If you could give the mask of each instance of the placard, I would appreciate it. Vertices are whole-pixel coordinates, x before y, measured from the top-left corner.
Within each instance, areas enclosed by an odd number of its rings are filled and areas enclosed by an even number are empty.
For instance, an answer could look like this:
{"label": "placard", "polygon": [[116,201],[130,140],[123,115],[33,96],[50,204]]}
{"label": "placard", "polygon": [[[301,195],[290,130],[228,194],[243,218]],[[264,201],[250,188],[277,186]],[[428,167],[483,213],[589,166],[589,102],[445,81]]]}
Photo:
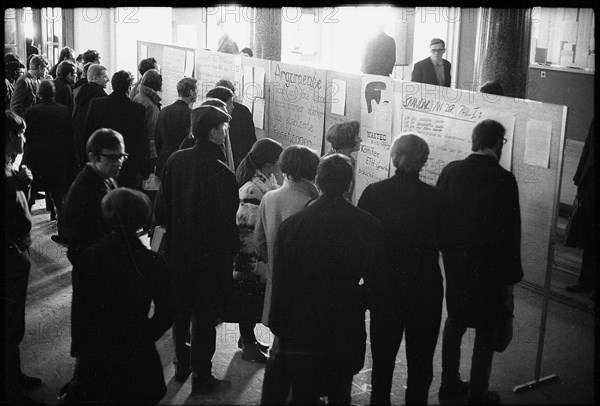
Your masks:
{"label": "placard", "polygon": [[176,87],[178,82],[184,77],[186,66],[186,51],[166,46],[163,49],[163,55],[161,67],[161,73],[163,82],[162,91],[162,106],[166,106],[172,104],[178,99],[178,95]]}
{"label": "placard", "polygon": [[361,90],[361,137],[364,142],[372,145],[389,148],[392,140],[391,138],[393,103],[393,82],[391,78],[377,75],[363,75]]}
{"label": "placard", "polygon": [[231,81],[236,89],[241,88],[241,78],[242,74],[241,59],[241,55],[236,55],[203,50],[197,51],[196,62],[196,70],[195,74],[198,81],[198,89],[201,96],[199,99],[200,102],[205,100],[205,96],[208,91],[214,88],[216,84],[219,80],[224,79]]}

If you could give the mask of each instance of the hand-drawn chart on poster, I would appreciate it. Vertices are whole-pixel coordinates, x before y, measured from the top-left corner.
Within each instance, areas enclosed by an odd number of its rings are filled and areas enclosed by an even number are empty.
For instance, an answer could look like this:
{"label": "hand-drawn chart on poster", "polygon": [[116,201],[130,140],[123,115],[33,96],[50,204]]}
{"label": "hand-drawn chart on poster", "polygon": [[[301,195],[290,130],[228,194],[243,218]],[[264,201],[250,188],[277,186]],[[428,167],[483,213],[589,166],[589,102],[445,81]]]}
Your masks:
{"label": "hand-drawn chart on poster", "polygon": [[507,141],[503,148],[500,164],[507,170],[511,170],[512,146],[515,118],[514,113],[506,113],[468,104],[447,102],[441,99],[427,99],[419,95],[403,94],[401,98],[401,132],[415,132],[421,135],[429,142],[430,152],[428,160],[420,175],[422,180],[434,186],[441,171],[449,162],[466,158],[471,152],[471,139],[472,131],[476,124],[486,119],[492,119],[502,123],[506,130],[505,138]]}
{"label": "hand-drawn chart on poster", "polygon": [[162,90],[162,106],[166,106],[175,102],[178,98],[177,90],[176,88],[177,84],[184,76],[186,65],[186,51],[184,50],[165,46],[163,49],[163,57],[161,63],[161,73],[163,81]]}
{"label": "hand-drawn chart on poster", "polygon": [[198,87],[199,97],[196,104],[199,105],[205,98],[206,93],[215,87],[215,85],[219,80],[224,79],[231,81],[236,89],[239,90],[241,86],[242,69],[241,66],[241,56],[204,50],[199,50],[196,59],[196,77],[198,81]]}
{"label": "hand-drawn chart on poster", "polygon": [[371,145],[367,143],[362,143],[357,158],[357,165],[353,202],[357,203],[364,190],[368,185],[388,178],[390,169],[390,159],[389,148]]}
{"label": "hand-drawn chart on poster", "polygon": [[284,147],[295,144],[304,145],[320,153],[322,148],[325,106],[326,71],[310,67],[285,64],[273,61],[271,67],[270,83],[272,87],[272,93],[270,107],[270,137],[282,143]]}
{"label": "hand-drawn chart on poster", "polygon": [[392,141],[391,136],[393,103],[393,83],[392,78],[375,75],[363,75],[362,79],[361,94],[361,137],[364,143],[377,146],[390,146]]}

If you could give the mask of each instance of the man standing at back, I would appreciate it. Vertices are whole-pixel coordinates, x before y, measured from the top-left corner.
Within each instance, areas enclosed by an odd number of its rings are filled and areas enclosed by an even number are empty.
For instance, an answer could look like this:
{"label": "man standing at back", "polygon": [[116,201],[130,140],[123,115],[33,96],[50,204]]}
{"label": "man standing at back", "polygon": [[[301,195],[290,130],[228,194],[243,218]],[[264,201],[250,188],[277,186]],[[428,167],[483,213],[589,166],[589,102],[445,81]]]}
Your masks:
{"label": "man standing at back", "polygon": [[10,104],[10,110],[19,116],[23,117],[27,109],[34,105],[37,100],[37,93],[40,80],[44,78],[48,71],[48,61],[43,55],[36,55],[32,57],[29,66],[29,70],[16,81],[12,98]]}
{"label": "man standing at back", "polygon": [[113,92],[108,96],[96,98],[91,101],[85,123],[85,134],[90,135],[99,128],[110,128],[118,132],[123,136],[126,149],[129,155],[128,159],[123,164],[119,178],[120,187],[137,188],[141,187],[141,181],[147,177],[151,170],[149,163],[149,149],[147,139],[147,132],[144,107],[128,98],[127,94],[132,84],[133,78],[130,72],[121,70],[115,73],[111,80]]}
{"label": "man standing at back", "polygon": [[376,34],[368,43],[366,47],[361,70],[363,73],[377,75],[388,76],[392,73],[396,60],[396,47],[395,40],[384,32],[384,24],[380,23]]}
{"label": "man standing at back", "polygon": [[[502,308],[512,297],[512,285],[520,281],[523,275],[520,253],[521,229],[518,190],[514,175],[501,167],[499,163],[505,138],[505,127],[493,120],[484,120],[475,126],[472,135],[472,154],[463,160],[452,162],[445,167],[438,180],[437,187],[447,192],[465,243],[466,257],[466,268],[464,284],[466,296],[461,297],[447,287],[446,300],[459,300],[455,307],[462,310],[449,315],[445,322],[442,351],[442,382],[439,393],[440,400],[450,400],[469,391],[470,397],[469,402],[476,404],[499,404],[499,394],[488,390],[494,348],[495,334]],[[461,339],[468,327],[475,328],[475,339],[471,364],[470,383],[461,381],[459,372]]]}
{"label": "man standing at back", "polygon": [[445,45],[444,41],[438,38],[433,38],[430,43],[430,50],[431,56],[416,63],[413,70],[411,81],[440,86],[450,87],[451,81],[451,72],[450,74],[451,65],[449,61],[441,57],[445,52]]}
{"label": "man standing at back", "polygon": [[[155,218],[157,224],[166,226],[166,237],[165,252],[176,297],[176,314],[173,329],[173,337],[175,348],[175,379],[183,383],[193,371],[192,393],[208,394],[228,389],[232,382],[215,378],[212,373],[212,360],[216,347],[216,325],[232,286],[233,259],[239,248],[239,238],[235,215],[239,206],[238,189],[234,173],[223,163],[224,157],[221,146],[224,142],[230,117],[225,111],[217,107],[205,105],[192,111],[191,128],[197,143],[192,147],[174,152],[166,163],[155,205]],[[191,348],[185,344],[192,321]]]}

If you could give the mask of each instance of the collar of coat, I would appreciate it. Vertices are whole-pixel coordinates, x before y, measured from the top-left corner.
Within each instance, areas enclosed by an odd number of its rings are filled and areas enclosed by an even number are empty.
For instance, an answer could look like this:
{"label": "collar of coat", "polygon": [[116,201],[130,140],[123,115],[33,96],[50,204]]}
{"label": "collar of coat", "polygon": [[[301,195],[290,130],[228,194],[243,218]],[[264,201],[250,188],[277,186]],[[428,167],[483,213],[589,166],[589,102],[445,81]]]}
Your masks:
{"label": "collar of coat", "polygon": [[226,164],[225,154],[222,147],[208,140],[202,140],[196,139],[196,142],[193,148],[197,150],[201,151],[218,160]]}
{"label": "collar of coat", "polygon": [[138,91],[142,94],[146,95],[151,101],[159,107],[160,107],[160,104],[161,98],[156,91],[144,85],[140,85]]}
{"label": "collar of coat", "polygon": [[297,190],[313,199],[319,198],[319,194],[315,184],[303,178],[297,181],[292,180],[285,177],[282,189],[286,188],[294,190]]}

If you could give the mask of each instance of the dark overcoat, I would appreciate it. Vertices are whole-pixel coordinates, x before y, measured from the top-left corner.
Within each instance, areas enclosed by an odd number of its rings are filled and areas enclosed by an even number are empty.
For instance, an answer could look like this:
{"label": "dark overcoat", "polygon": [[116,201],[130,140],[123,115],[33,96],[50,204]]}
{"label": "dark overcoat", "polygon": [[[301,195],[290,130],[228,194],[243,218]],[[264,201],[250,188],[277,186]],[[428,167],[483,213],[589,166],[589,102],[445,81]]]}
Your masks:
{"label": "dark overcoat", "polygon": [[[381,284],[382,290],[377,294],[386,310],[395,313],[397,317],[403,317],[403,312],[410,308],[432,305],[441,301],[443,296],[442,277],[439,262],[440,251],[443,255],[445,275],[447,284],[455,284],[461,280],[463,251],[454,220],[448,207],[448,202],[442,191],[419,180],[418,174],[397,170],[393,177],[367,186],[359,200],[358,207],[372,214],[382,222],[385,247],[385,283]],[[455,308],[449,307],[449,313],[454,312]]]}
{"label": "dark overcoat", "polygon": [[10,101],[10,110],[19,116],[24,117],[25,111],[29,108],[34,105],[37,100],[37,91],[40,81],[39,79],[33,76],[28,72],[27,72],[19,78],[15,83],[12,97]]}
{"label": "dark overcoat", "polygon": [[438,83],[437,77],[435,73],[434,66],[432,60],[428,57],[416,63],[414,66],[412,74],[411,81],[416,82],[441,86],[450,87],[451,79],[451,63],[444,59],[442,61],[444,72],[445,83]]}
{"label": "dark overcoat", "polygon": [[[137,401],[146,400],[156,402],[162,398],[166,392],[162,365],[154,343],[171,327],[173,319],[173,300],[166,263],[160,255],[145,248],[134,233],[126,234],[122,230],[113,232],[84,251],[73,272],[73,294],[71,320],[71,332],[72,338],[71,355],[80,358],[76,377],[89,392],[90,400]],[[152,302],[154,306],[152,317],[148,317]]]}
{"label": "dark overcoat", "polygon": [[72,121],[70,112],[67,106],[59,104],[52,100],[44,100],[26,110],[24,118],[27,125],[25,134],[26,142],[24,149],[23,164],[28,165],[34,176],[34,181],[38,190],[66,190],[73,179],[74,166],[76,165],[74,155],[71,148],[73,138]]}
{"label": "dark overcoat", "polygon": [[269,325],[272,332],[284,342],[287,348],[295,348],[313,354],[318,371],[355,374],[359,372],[364,362],[366,333],[365,328],[365,303],[360,280],[364,278],[366,286],[370,288],[373,273],[381,271],[380,266],[382,257],[381,228],[379,221],[369,214],[353,206],[342,197],[334,198],[323,196],[306,208],[285,220],[279,228],[275,249],[272,298]]}
{"label": "dark overcoat", "polygon": [[74,127],[74,147],[76,157],[80,166],[84,166],[87,161],[86,144],[90,134],[87,134],[85,130],[85,123],[91,99],[108,96],[107,95],[102,86],[94,82],[88,82],[83,84],[78,92],[74,97],[73,125]]}
{"label": "dark overcoat", "polygon": [[125,150],[130,156],[123,164],[118,180],[119,186],[133,188],[140,185],[141,179],[145,179],[151,171],[149,164],[149,150],[147,134],[147,127],[144,107],[128,98],[125,93],[113,92],[109,96],[96,98],[91,101],[85,123],[85,132],[87,139],[96,130],[100,128],[110,128],[118,132],[123,136],[125,144]]}
{"label": "dark overcoat", "polygon": [[165,251],[171,274],[179,310],[185,310],[197,305],[207,309],[219,306],[230,291],[232,284],[233,259],[240,245],[236,220],[236,214],[239,203],[237,183],[233,172],[219,159],[223,155],[220,147],[210,141],[200,140],[191,148],[174,152],[167,161],[155,205],[155,220],[157,224],[166,226],[166,238]]}
{"label": "dark overcoat", "polygon": [[466,159],[449,163],[440,174],[437,185],[441,189],[446,192],[458,222],[461,238],[465,241],[466,261],[466,271],[465,280],[467,291],[467,303],[461,317],[468,327],[483,328],[490,327],[495,324],[504,299],[503,294],[505,287],[519,282],[523,276],[520,250],[521,230],[518,188],[514,175],[501,167],[495,157],[471,153]]}
{"label": "dark overcoat", "polygon": [[73,95],[73,85],[69,82],[63,78],[58,78],[54,80],[55,86],[55,101],[60,104],[67,106],[69,110],[69,114],[71,115],[73,110],[73,102],[74,104]]}
{"label": "dark overcoat", "polygon": [[186,136],[190,134],[191,122],[191,108],[182,100],[177,100],[172,104],[163,108],[160,112],[156,123],[155,136],[156,147],[159,152],[156,173],[160,177],[167,160],[173,152],[177,151],[181,143]]}
{"label": "dark overcoat", "polygon": [[251,112],[245,105],[237,102],[233,102],[234,106],[230,123],[229,134],[234,162],[234,165],[236,169],[257,140],[255,128]]}

